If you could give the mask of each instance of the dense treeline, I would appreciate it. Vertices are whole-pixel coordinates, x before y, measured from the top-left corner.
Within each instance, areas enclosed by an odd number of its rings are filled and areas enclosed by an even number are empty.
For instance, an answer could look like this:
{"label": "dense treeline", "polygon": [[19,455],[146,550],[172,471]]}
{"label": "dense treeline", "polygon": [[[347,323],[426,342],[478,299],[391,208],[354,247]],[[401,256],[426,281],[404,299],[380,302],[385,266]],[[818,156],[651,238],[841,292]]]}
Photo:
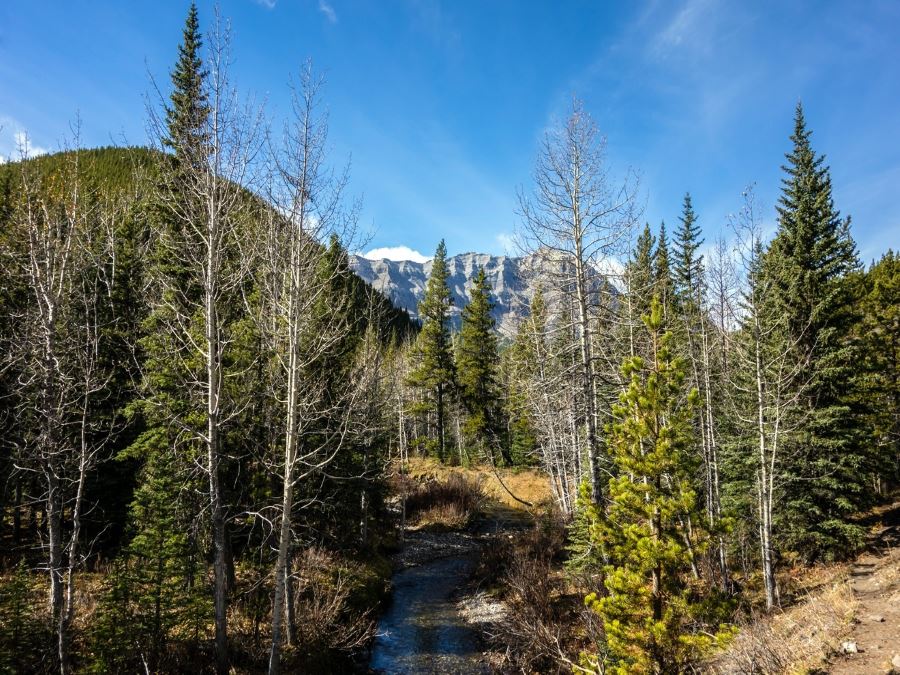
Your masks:
{"label": "dense treeline", "polygon": [[[153,148],[79,150],[78,146],[52,156],[28,157],[0,166],[0,232],[3,260],[2,321],[2,515],[3,565],[17,571],[3,587],[0,645],[3,671],[185,672],[209,669],[227,673],[232,663],[278,672],[284,651],[291,667],[318,667],[364,644],[386,578],[379,545],[388,445],[385,366],[418,326],[351,272],[348,257],[357,210],[344,196],[346,177],[327,163],[325,118],[319,112],[321,84],[306,67],[301,73],[292,117],[277,144],[258,116],[237,102],[224,70],[226,37],[215,27],[205,52],[196,9],[191,7],[172,77],[172,95],[150,114]],[[39,602],[33,571],[45,574],[48,603]]]}
{"label": "dense treeline", "polygon": [[613,184],[598,131],[580,105],[541,145],[532,192],[520,194],[521,244],[536,261],[531,308],[512,341],[501,341],[494,325],[490,287],[482,270],[472,278],[459,332],[452,333],[445,244],[437,248],[417,325],[352,273],[348,259],[359,205],[346,197],[347,173],[330,165],[320,82],[306,67],[295,84],[291,116],[277,134],[236,97],[227,79],[226,37],[216,26],[205,44],[192,6],[171,78],[171,94],[150,112],[151,148],[71,150],[0,165],[0,252],[4,274],[0,297],[0,534],[5,572],[0,599],[0,668],[11,671],[163,672],[345,668],[339,659],[359,651],[371,637],[371,614],[385,588],[389,461],[425,453],[451,464],[540,465],[550,479],[556,510],[567,523],[567,569],[589,581],[590,645],[565,663],[588,672],[681,672],[730,639],[736,609],[758,598],[768,610],[782,603],[778,572],[785,564],[845,558],[860,547],[865,531],[853,517],[888,494],[900,481],[900,265],[893,251],[863,270],[846,219],[834,207],[828,167],[813,148],[802,108],[797,109],[773,237],[766,238],[752,188],[720,239],[706,247],[692,199],[686,194],[674,233],[639,226],[634,177]]}

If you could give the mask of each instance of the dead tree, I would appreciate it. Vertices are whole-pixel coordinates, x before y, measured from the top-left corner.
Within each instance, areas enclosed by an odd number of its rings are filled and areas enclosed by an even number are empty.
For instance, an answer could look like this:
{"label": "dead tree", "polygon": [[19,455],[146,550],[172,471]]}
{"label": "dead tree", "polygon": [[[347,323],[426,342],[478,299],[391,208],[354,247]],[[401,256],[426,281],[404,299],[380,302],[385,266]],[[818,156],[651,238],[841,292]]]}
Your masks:
{"label": "dead tree", "polygon": [[351,235],[356,220],[357,204],[347,210],[343,201],[348,172],[335,174],[327,164],[327,118],[319,112],[322,80],[315,78],[307,63],[292,96],[292,115],[280,139],[270,141],[272,172],[267,195],[274,208],[268,209],[257,247],[256,256],[262,298],[256,319],[269,345],[276,366],[271,395],[283,412],[282,459],[272,467],[281,477],[282,497],[272,521],[277,535],[269,673],[279,673],[283,639],[290,645],[295,641],[292,590],[292,564],[294,513],[308,504],[295,504],[297,485],[323,470],[346,445],[350,430],[349,411],[354,389],[318,367],[352,331],[344,306],[348,299],[334,291],[346,270],[328,262],[323,242],[332,236],[334,245]]}
{"label": "dead tree", "polygon": [[39,476],[42,492],[31,505],[41,504],[46,513],[47,539],[43,544],[49,576],[49,611],[56,639],[56,655],[61,674],[71,672],[70,627],[75,615],[74,582],[83,560],[81,537],[86,482],[102,458],[111,430],[111,419],[96,419],[94,409],[108,394],[109,375],[101,360],[101,338],[109,318],[102,309],[113,283],[106,273],[113,255],[114,212],[100,213],[83,192],[78,149],[64,154],[62,169],[40,181],[24,146],[21,150],[21,196],[12,219],[27,241],[19,259],[30,298],[20,318],[11,356],[18,362],[19,382],[17,418],[29,424],[19,470]]}
{"label": "dead tree", "polygon": [[570,298],[573,308],[573,326],[578,346],[577,381],[573,381],[582,410],[579,421],[584,428],[593,498],[599,502],[602,494],[604,460],[601,440],[598,433],[600,410],[594,347],[594,320],[599,301],[598,290],[611,261],[622,253],[635,219],[636,182],[630,175],[619,185],[613,184],[605,158],[605,141],[579,101],[575,100],[567,121],[545,134],[534,171],[534,192],[529,197],[520,191],[519,200],[521,221],[520,238],[524,249],[538,257],[546,274],[553,276],[552,287]]}

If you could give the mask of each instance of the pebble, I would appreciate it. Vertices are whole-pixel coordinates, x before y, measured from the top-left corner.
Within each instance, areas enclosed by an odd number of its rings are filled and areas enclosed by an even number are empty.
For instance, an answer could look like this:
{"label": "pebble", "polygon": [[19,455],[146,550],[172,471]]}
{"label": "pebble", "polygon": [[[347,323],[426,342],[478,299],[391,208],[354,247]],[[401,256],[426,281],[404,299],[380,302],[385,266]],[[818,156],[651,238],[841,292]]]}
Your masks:
{"label": "pebble", "polygon": [[841,646],[842,653],[847,654],[855,654],[859,652],[858,647],[856,641],[844,641]]}

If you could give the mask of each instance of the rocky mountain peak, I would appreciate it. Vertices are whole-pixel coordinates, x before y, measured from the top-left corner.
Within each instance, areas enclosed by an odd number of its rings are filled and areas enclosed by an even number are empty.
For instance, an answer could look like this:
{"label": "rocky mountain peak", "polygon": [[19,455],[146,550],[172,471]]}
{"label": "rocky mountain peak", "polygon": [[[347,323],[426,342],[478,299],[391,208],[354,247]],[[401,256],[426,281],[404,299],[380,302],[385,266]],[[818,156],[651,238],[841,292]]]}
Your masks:
{"label": "rocky mountain peak", "polygon": [[[492,288],[492,299],[495,304],[494,314],[500,334],[512,337],[519,320],[527,314],[533,290],[527,282],[527,273],[532,261],[528,257],[498,256],[471,252],[448,257],[448,284],[452,292],[454,303],[451,313],[454,325],[459,326],[461,309],[468,303],[468,290],[478,269],[482,267]],[[418,318],[418,303],[422,299],[433,262],[394,261],[386,259],[371,260],[358,256],[351,256],[351,263],[359,276],[391,299],[395,305],[407,310],[413,318]]]}

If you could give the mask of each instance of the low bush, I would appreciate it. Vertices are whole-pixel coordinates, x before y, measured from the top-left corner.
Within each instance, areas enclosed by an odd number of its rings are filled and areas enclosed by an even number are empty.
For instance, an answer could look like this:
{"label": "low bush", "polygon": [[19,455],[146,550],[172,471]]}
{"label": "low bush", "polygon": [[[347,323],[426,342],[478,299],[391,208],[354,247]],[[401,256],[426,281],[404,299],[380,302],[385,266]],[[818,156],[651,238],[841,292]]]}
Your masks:
{"label": "low bush", "polygon": [[503,619],[488,627],[488,639],[495,648],[498,659],[495,665],[501,672],[570,672],[578,654],[589,641],[595,641],[601,625],[583,604],[585,590],[572,584],[572,578],[561,570],[561,561],[564,556],[565,526],[558,517],[548,515],[532,529],[511,537],[501,545],[488,547],[483,551],[477,572],[477,580],[484,586],[492,588],[508,609]]}
{"label": "low bush", "polygon": [[406,518],[412,524],[421,526],[440,527],[451,529],[460,529],[468,525],[477,513],[482,509],[486,496],[480,484],[458,473],[452,473],[442,480],[430,480],[411,487],[406,494]]}

